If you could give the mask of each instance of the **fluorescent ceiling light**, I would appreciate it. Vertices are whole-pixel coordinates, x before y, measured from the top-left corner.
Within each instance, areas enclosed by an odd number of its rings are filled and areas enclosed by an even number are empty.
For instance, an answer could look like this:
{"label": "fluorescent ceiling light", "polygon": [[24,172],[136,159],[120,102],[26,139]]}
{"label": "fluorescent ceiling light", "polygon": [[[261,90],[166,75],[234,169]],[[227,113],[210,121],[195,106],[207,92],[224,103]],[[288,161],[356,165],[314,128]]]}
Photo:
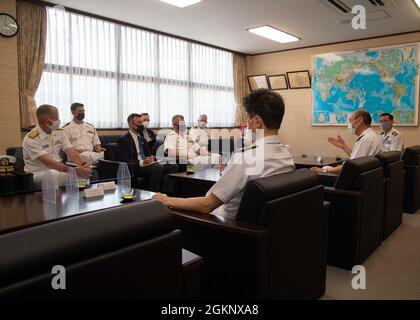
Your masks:
{"label": "fluorescent ceiling light", "polygon": [[420,10],[420,0],[414,0],[415,3]]}
{"label": "fluorescent ceiling light", "polygon": [[196,4],[202,1],[203,0],[159,0],[161,1],[178,7],[182,8]]}
{"label": "fluorescent ceiling light", "polygon": [[250,32],[269,39],[277,42],[284,43],[299,41],[300,39],[294,36],[272,27],[267,25],[268,26],[263,26],[255,28],[249,29],[247,30]]}

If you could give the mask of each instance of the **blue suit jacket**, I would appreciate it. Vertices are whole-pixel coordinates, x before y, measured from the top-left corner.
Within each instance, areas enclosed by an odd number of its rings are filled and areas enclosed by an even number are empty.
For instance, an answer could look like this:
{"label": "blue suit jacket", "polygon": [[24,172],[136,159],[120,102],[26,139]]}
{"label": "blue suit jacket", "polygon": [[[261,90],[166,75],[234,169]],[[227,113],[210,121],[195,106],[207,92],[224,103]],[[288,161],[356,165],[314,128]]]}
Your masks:
{"label": "blue suit jacket", "polygon": [[[127,133],[119,138],[117,145],[117,157],[118,161],[128,163],[129,165],[134,164],[138,164],[138,155],[136,147],[132,137],[130,133]],[[146,158],[152,155],[147,142],[144,138],[140,137],[141,141],[140,147],[144,150],[143,151]]]}

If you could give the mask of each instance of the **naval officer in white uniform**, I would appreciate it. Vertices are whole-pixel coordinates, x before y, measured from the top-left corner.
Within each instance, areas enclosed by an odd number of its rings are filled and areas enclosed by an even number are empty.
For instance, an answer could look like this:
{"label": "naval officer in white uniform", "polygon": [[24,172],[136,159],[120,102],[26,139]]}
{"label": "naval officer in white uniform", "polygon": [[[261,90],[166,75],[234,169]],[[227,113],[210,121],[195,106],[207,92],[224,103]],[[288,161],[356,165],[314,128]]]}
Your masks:
{"label": "naval officer in white uniform", "polygon": [[393,115],[388,113],[383,113],[380,118],[381,126],[382,131],[381,136],[383,147],[384,152],[393,151],[397,151],[402,152],[404,148],[404,140],[402,134],[394,128],[394,119]]}
{"label": "naval officer in white uniform", "polygon": [[71,111],[73,116],[73,120],[65,125],[63,129],[73,147],[79,154],[82,160],[92,165],[96,165],[99,159],[104,159],[104,150],[101,145],[97,132],[93,125],[84,121],[85,113],[84,105],[80,103],[73,103],[71,106]]}
{"label": "naval officer in white uniform", "polygon": [[[349,120],[348,128],[351,133],[358,136],[358,138],[353,148],[350,148],[341,137],[335,138],[329,137],[328,141],[335,146],[341,149],[352,159],[368,156],[374,156],[381,152],[383,147],[382,144],[381,139],[377,133],[371,128],[372,119],[370,113],[362,108],[352,113]],[[342,166],[335,167],[311,168],[314,171],[319,173],[323,172],[325,173],[338,174],[341,172]]]}
{"label": "naval officer in white uniform", "polygon": [[276,93],[265,89],[254,92],[244,99],[244,105],[247,113],[249,129],[253,131],[253,144],[235,154],[228,164],[219,180],[209,191],[205,197],[191,198],[173,198],[160,194],[155,195],[154,199],[159,200],[169,207],[174,209],[190,211],[206,214],[215,214],[235,219],[247,182],[254,179],[293,171],[295,168],[292,156],[280,142],[278,133],[284,114],[285,107],[282,97]]}
{"label": "naval officer in white uniform", "polygon": [[42,178],[45,172],[50,171],[55,179],[58,186],[63,186],[65,183],[69,167],[62,162],[63,160],[60,155],[60,150],[64,151],[71,160],[79,166],[75,168],[77,176],[87,179],[91,176],[92,170],[90,165],[82,161],[79,155],[73,148],[64,132],[60,127],[59,113],[56,107],[48,105],[42,105],[36,110],[37,122],[37,126],[26,135],[23,141],[23,154],[25,165],[25,171],[33,173],[34,182],[37,187],[42,186]]}

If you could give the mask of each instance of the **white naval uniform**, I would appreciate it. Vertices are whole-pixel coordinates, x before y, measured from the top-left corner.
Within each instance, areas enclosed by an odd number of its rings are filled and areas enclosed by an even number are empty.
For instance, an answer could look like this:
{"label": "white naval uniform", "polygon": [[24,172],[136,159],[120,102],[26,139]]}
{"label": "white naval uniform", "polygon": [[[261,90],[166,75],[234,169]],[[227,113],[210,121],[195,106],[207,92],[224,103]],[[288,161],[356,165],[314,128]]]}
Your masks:
{"label": "white naval uniform", "polygon": [[190,129],[189,134],[193,140],[194,141],[202,147],[208,148],[208,142],[209,138],[208,137],[208,132],[207,134],[206,130],[202,129],[197,126],[195,126]]}
{"label": "white naval uniform", "polygon": [[386,152],[391,151],[398,151],[402,152],[404,148],[404,141],[401,133],[394,128],[392,128],[388,133],[382,132],[381,135],[382,142],[383,146],[383,150]]}
{"label": "white naval uniform", "polygon": [[350,159],[354,159],[362,157],[370,156],[374,156],[382,152],[382,142],[380,137],[372,128],[368,128],[360,134],[360,135],[352,150],[352,155],[351,153]]}
{"label": "white naval uniform", "polygon": [[[247,182],[259,178],[294,171],[295,167],[293,158],[285,146],[281,144],[278,136],[270,136],[259,139],[256,143],[256,146],[243,149],[243,151],[234,154],[223,173],[218,182],[209,190],[208,194],[212,193],[224,204],[211,212],[213,214],[235,219],[243,194]],[[254,163],[258,163],[259,168],[253,170]]]}
{"label": "white naval uniform", "polygon": [[104,159],[104,152],[98,153],[94,151],[94,146],[101,144],[96,130],[92,124],[85,122],[78,124],[73,121],[65,125],[63,129],[67,136],[71,144],[75,150],[79,152],[80,157],[82,161],[94,165],[101,159]]}
{"label": "white naval uniform", "polygon": [[[207,154],[207,147],[205,150],[188,135],[180,135],[173,130],[166,135],[164,142],[164,150],[178,150],[179,154],[179,158],[188,159],[188,162],[194,165],[202,164],[203,165],[215,164],[219,164],[220,160],[220,154]],[[201,155],[197,155],[197,150],[202,149]]]}
{"label": "white naval uniform", "polygon": [[59,186],[64,186],[67,174],[68,173],[53,170],[44,165],[38,158],[44,155],[49,154],[53,160],[60,162],[64,161],[59,154],[60,150],[64,151],[72,147],[66,135],[62,129],[52,131],[50,134],[45,133],[39,126],[37,126],[26,135],[23,141],[23,156],[25,164],[25,171],[30,172],[34,174],[33,178],[36,186],[41,186],[43,174],[47,171],[50,171],[57,181]]}

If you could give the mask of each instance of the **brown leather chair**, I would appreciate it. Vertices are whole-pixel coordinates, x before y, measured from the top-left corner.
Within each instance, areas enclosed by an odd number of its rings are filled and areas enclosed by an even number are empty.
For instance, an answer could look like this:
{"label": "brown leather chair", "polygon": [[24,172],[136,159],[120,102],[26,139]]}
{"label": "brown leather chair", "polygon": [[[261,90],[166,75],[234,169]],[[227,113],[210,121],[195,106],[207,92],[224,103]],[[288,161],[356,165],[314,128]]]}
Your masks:
{"label": "brown leather chair", "polygon": [[294,172],[257,179],[247,183],[236,220],[210,215],[195,214],[186,212],[175,212],[179,226],[183,234],[184,247],[202,256],[204,260],[201,271],[202,297],[220,299],[317,299],[325,293],[326,265],[327,223],[327,214],[324,204],[323,188],[315,174],[305,168]]}
{"label": "brown leather chair", "polygon": [[328,264],[334,266],[350,270],[356,265],[362,264],[376,249],[381,244],[383,236],[384,186],[383,171],[380,160],[374,157],[364,157],[346,161],[339,175],[336,179],[334,187],[325,187],[325,200],[331,203],[328,221]]}
{"label": "brown leather chair", "polygon": [[[173,214],[161,203],[154,201],[135,203],[32,227],[0,236],[0,300],[21,298],[34,299],[176,299],[182,298],[182,258],[181,233],[175,226]],[[51,284],[53,276],[52,268],[57,265],[65,266],[66,273],[66,290],[53,290]]]}
{"label": "brown leather chair", "polygon": [[405,149],[402,156],[402,160],[404,161],[405,177],[404,209],[404,212],[412,214],[417,212],[420,208],[420,146],[414,146]]}
{"label": "brown leather chair", "polygon": [[401,158],[401,152],[387,152],[379,154],[376,156],[381,162],[383,168],[385,192],[384,197],[384,223],[383,240],[384,240],[401,225],[403,213],[404,193],[404,164]]}

